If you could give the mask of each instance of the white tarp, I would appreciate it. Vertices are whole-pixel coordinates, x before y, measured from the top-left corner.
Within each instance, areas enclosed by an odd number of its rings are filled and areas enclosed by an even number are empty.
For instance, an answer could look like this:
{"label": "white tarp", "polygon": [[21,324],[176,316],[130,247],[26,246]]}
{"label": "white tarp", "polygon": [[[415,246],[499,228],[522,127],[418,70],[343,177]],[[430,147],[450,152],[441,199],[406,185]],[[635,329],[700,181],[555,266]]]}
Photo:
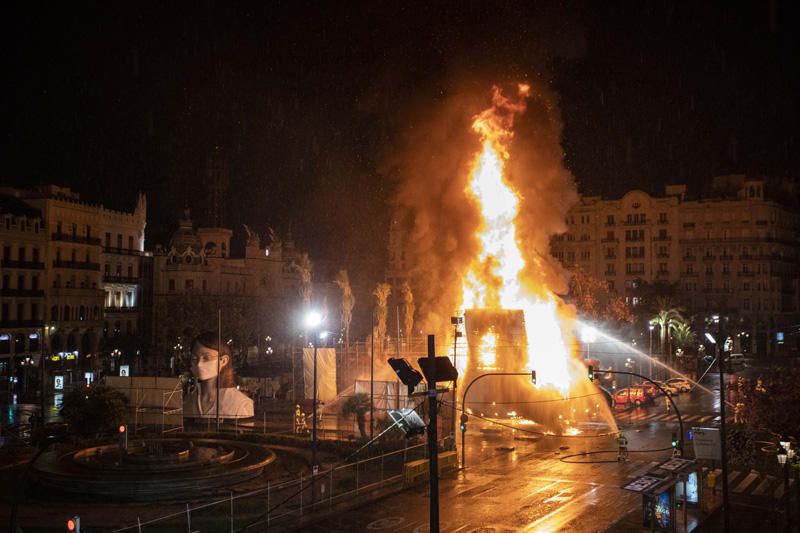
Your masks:
{"label": "white tarp", "polygon": [[[322,402],[329,402],[335,400],[337,396],[336,371],[336,352],[334,348],[317,348],[317,399]],[[304,348],[303,355],[304,391],[304,397],[307,399],[313,399],[314,361],[314,348]]]}

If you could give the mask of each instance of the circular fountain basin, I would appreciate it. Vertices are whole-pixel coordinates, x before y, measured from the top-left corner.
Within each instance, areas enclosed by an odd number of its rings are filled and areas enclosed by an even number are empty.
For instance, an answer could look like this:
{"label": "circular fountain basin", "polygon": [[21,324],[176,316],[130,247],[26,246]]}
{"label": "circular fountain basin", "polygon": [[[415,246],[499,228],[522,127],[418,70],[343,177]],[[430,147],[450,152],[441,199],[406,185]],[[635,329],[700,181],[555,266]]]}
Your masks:
{"label": "circular fountain basin", "polygon": [[274,451],[259,444],[223,439],[187,437],[176,437],[164,439],[137,439],[130,442],[127,453],[123,452],[116,443],[76,449],[66,452],[54,451],[43,454],[34,465],[34,474],[39,481],[49,487],[67,492],[129,500],[182,499],[189,496],[240,483],[260,475],[276,458]]}

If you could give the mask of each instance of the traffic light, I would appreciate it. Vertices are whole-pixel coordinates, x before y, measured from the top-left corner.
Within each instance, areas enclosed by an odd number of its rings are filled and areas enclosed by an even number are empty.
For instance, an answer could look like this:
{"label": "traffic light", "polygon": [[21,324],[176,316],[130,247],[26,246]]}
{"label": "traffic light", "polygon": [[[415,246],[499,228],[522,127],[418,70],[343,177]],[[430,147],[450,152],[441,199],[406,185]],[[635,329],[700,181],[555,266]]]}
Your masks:
{"label": "traffic light", "polygon": [[75,533],[80,533],[81,529],[80,528],[80,518],[77,514],[67,520],[66,527],[68,532]]}
{"label": "traffic light", "polygon": [[128,434],[126,425],[120,425],[118,430],[119,432],[119,445],[121,453],[127,453],[128,447]]}
{"label": "traffic light", "polygon": [[594,372],[593,365],[588,365],[588,377],[590,381],[593,381],[594,379]]}
{"label": "traffic light", "polygon": [[677,433],[673,432],[672,435],[672,439],[671,444],[673,448],[677,448],[678,447],[680,443]]}
{"label": "traffic light", "polygon": [[465,432],[466,430],[466,425],[468,420],[468,416],[466,413],[462,413],[460,420],[460,431]]}
{"label": "traffic light", "polygon": [[534,385],[536,385],[537,381],[536,372],[535,370],[531,370],[531,383]]}

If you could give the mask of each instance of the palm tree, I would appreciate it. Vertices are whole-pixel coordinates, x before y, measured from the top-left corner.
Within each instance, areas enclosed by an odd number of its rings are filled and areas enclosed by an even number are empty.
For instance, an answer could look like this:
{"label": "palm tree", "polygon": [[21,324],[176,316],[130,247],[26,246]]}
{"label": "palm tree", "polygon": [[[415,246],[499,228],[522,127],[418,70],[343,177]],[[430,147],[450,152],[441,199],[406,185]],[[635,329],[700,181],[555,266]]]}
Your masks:
{"label": "palm tree", "polygon": [[361,438],[366,439],[367,437],[365,425],[366,419],[366,413],[370,408],[370,398],[368,394],[364,393],[357,393],[346,400],[342,407],[342,415],[346,417],[351,415],[355,415]]}
{"label": "palm tree", "polygon": [[675,346],[684,350],[685,351],[696,344],[697,338],[696,332],[692,329],[690,324],[683,322],[678,324],[674,327],[673,334],[673,338]]}
{"label": "palm tree", "polygon": [[[671,298],[665,297],[659,297],[656,301],[656,307],[658,310],[655,316],[651,318],[651,323],[659,327],[659,333],[660,347],[662,354],[667,354],[671,352],[671,345],[672,333],[679,324],[687,323],[682,314],[682,308],[675,306]],[[665,346],[669,351],[665,353]]]}

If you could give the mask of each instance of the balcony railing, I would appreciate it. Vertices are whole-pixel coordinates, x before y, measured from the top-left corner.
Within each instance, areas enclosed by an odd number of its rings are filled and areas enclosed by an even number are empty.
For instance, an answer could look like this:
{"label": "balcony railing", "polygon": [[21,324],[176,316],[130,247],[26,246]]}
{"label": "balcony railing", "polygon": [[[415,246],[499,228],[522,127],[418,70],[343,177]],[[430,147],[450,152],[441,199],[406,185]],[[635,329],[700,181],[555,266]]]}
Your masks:
{"label": "balcony railing", "polygon": [[682,272],[682,276],[685,277],[696,277],[700,274],[697,272]]}
{"label": "balcony railing", "polygon": [[12,328],[35,327],[43,327],[43,320],[28,319],[30,320],[4,320],[0,321],[0,327],[5,328]]}
{"label": "balcony railing", "polygon": [[703,257],[703,261],[712,261],[716,260],[716,256],[712,255],[704,255]]}
{"label": "balcony railing", "polygon": [[603,243],[608,243],[612,242],[616,243],[620,242],[618,238],[604,238],[600,240]]}
{"label": "balcony railing", "polygon": [[105,307],[105,313],[132,313],[138,311],[138,307],[132,306],[134,307]]}
{"label": "balcony railing", "polygon": [[83,270],[87,270],[100,271],[100,263],[85,262],[73,261],[53,260],[53,266],[57,268],[67,268]]}
{"label": "balcony railing", "polygon": [[729,261],[733,259],[733,256],[729,255],[720,255],[720,260],[725,261]]}
{"label": "balcony railing", "polygon": [[31,261],[9,260],[3,260],[1,265],[5,268],[11,268],[32,269],[43,270],[45,267],[44,263],[39,261]]}
{"label": "balcony railing", "polygon": [[0,296],[9,297],[44,297],[44,291],[40,289],[18,289],[4,288],[0,290]]}
{"label": "balcony railing", "polygon": [[104,275],[103,279],[105,282],[116,283],[130,283],[132,284],[139,283],[139,278],[133,276],[111,275]]}
{"label": "balcony railing", "polygon": [[671,237],[669,236],[655,236],[654,238],[653,236],[653,241],[659,241],[666,242],[671,241]]}
{"label": "balcony railing", "polygon": [[753,277],[755,276],[755,272],[739,272],[737,275],[740,277]]}
{"label": "balcony railing", "polygon": [[687,255],[683,257],[684,262],[685,261],[694,261],[696,260],[696,256],[694,255]]}
{"label": "balcony railing", "polygon": [[77,243],[81,244],[100,245],[101,243],[100,238],[82,236],[63,233],[55,232],[51,234],[52,240],[67,242]]}
{"label": "balcony railing", "polygon": [[138,250],[127,248],[119,247],[103,246],[103,253],[115,254],[140,256],[141,252]]}

